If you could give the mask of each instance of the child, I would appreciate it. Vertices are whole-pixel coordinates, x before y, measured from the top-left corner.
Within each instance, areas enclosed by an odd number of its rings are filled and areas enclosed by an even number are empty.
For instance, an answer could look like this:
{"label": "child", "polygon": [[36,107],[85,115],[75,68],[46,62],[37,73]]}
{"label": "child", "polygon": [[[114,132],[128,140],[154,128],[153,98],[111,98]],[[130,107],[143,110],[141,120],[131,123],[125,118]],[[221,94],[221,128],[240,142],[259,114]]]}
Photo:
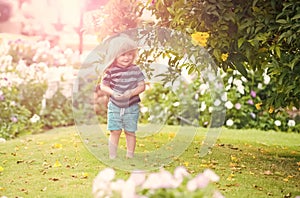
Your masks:
{"label": "child", "polygon": [[126,158],[133,158],[135,149],[136,141],[135,131],[137,130],[137,125],[139,114],[139,105],[140,99],[139,94],[145,90],[144,76],[139,67],[133,64],[136,54],[137,44],[126,35],[120,35],[110,39],[108,48],[106,52],[106,61],[107,65],[100,85],[101,90],[108,94],[110,96],[108,106],[108,111],[107,115],[108,119],[108,130],[110,130],[109,145],[109,157],[112,159],[116,158],[117,154],[117,149],[120,136],[123,128],[125,133],[127,150]]}

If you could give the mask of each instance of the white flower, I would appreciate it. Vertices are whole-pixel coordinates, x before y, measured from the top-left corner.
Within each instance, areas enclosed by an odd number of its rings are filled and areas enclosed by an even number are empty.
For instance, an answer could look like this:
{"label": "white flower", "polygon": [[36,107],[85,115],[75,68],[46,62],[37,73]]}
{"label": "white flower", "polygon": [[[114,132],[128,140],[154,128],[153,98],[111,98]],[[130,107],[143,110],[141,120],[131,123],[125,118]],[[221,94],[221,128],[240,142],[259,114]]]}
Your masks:
{"label": "white flower", "polygon": [[209,73],[207,76],[209,81],[212,82],[216,80],[215,74],[214,76],[212,73]]}
{"label": "white flower", "polygon": [[221,97],[221,100],[225,102],[226,100],[227,102],[227,92],[224,92]]}
{"label": "white flower", "polygon": [[231,85],[230,84],[226,86],[225,89],[227,91],[231,89]]}
{"label": "white flower", "polygon": [[204,95],[206,91],[209,87],[207,84],[201,84],[199,88],[201,96],[202,95]]}
{"label": "white flower", "polygon": [[281,126],[281,121],[279,120],[275,120],[274,123],[276,126]]}
{"label": "white flower", "polygon": [[265,85],[269,84],[270,80],[270,76],[268,75],[267,74],[267,69],[266,69],[263,74],[264,84],[267,84]]}
{"label": "white flower", "polygon": [[231,76],[228,80],[228,84],[231,84],[233,81],[233,77]]}
{"label": "white flower", "polygon": [[6,141],[6,139],[2,138],[0,138],[0,143],[5,143]]}
{"label": "white flower", "polygon": [[257,87],[259,88],[257,89],[261,89],[259,90],[263,89],[263,87],[262,83],[258,83]]}
{"label": "white flower", "polygon": [[240,75],[240,72],[237,70],[233,70],[233,75]]}
{"label": "white flower", "polygon": [[234,79],[233,82],[233,84],[237,86],[237,87],[242,85],[242,81],[238,79]]}
{"label": "white flower", "polygon": [[225,107],[228,109],[232,109],[233,107],[233,105],[231,101],[227,101],[225,104]]}
{"label": "white flower", "polygon": [[176,102],[172,104],[174,105],[173,106],[177,107],[178,106],[180,105],[180,102]]}
{"label": "white flower", "polygon": [[140,111],[143,113],[146,113],[148,111],[148,107],[141,107]]}
{"label": "white flower", "polygon": [[290,127],[294,127],[296,123],[295,122],[294,120],[288,120],[287,126],[288,125]]}
{"label": "white flower", "polygon": [[214,101],[214,106],[219,106],[221,103],[222,102],[218,99]]}
{"label": "white flower", "polygon": [[201,104],[200,111],[203,111],[201,112],[205,111],[206,107],[206,105],[205,101],[202,101]]}
{"label": "white flower", "polygon": [[244,86],[243,85],[239,85],[238,87],[237,85],[237,90],[242,94],[244,94],[245,93],[244,88]]}
{"label": "white flower", "polygon": [[232,119],[228,119],[226,122],[227,127],[228,126],[232,126],[234,123]]}
{"label": "white flower", "polygon": [[248,82],[247,77],[246,79],[243,75],[241,78],[241,80],[244,82]]}
{"label": "white flower", "polygon": [[33,123],[35,123],[39,121],[40,120],[40,116],[39,116],[35,114],[34,114],[32,118],[30,118],[30,122]]}
{"label": "white flower", "polygon": [[251,111],[250,115],[254,120],[256,118],[256,114],[252,112]]}
{"label": "white flower", "polygon": [[269,84],[270,80],[270,76],[266,75],[262,76],[264,77],[264,84],[267,84],[265,85]]}

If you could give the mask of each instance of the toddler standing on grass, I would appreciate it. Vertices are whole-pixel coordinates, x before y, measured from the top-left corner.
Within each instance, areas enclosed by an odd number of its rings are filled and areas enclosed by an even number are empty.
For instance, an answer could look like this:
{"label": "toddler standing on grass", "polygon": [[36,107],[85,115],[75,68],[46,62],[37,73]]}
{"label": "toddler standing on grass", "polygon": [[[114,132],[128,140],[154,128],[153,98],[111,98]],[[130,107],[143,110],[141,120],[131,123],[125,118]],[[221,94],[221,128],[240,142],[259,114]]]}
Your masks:
{"label": "toddler standing on grass", "polygon": [[109,155],[110,159],[116,158],[119,139],[123,129],[126,137],[126,141],[127,151],[126,158],[133,158],[136,144],[136,138],[135,133],[137,129],[137,125],[139,116],[139,105],[140,99],[139,94],[145,90],[145,83],[144,81],[145,77],[138,66],[133,63],[136,56],[137,44],[126,35],[121,34],[110,39],[106,54],[106,66],[104,70],[104,74],[100,86],[101,90],[108,94],[109,98],[107,116],[107,127],[110,132],[109,141]]}

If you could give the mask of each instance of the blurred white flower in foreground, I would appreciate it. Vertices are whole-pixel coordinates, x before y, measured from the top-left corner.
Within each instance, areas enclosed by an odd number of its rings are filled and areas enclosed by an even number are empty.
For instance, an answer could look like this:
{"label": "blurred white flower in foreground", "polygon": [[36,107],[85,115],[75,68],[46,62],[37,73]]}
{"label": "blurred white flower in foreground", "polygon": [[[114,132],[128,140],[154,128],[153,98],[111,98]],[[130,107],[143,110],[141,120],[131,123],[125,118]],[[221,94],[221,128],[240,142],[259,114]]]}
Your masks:
{"label": "blurred white flower in foreground", "polygon": [[[170,195],[168,192],[174,192],[173,196],[180,198],[185,196],[188,191],[192,197],[192,195],[196,196],[203,193],[207,193],[211,196],[208,197],[219,198],[223,198],[223,196],[220,192],[215,189],[207,188],[211,182],[218,182],[220,178],[212,170],[208,169],[204,170],[204,172],[192,177],[184,167],[179,166],[174,170],[174,174],[171,174],[169,171],[162,169],[160,171],[147,174],[143,171],[133,171],[127,180],[117,179],[115,177],[115,172],[112,168],[107,168],[101,171],[94,180],[93,185],[93,194],[95,198],[107,198],[111,197],[130,198],[162,197]],[[207,196],[203,194],[203,197],[207,197]],[[166,195],[161,193],[166,192]],[[162,188],[165,191],[161,191]]]}

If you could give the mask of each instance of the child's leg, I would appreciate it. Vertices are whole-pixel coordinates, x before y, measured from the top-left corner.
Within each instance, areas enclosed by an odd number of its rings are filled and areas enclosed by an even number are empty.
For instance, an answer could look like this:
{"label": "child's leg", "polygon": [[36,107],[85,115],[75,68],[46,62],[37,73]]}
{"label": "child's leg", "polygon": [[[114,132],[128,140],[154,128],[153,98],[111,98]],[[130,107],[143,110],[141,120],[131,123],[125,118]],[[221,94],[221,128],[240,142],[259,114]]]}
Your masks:
{"label": "child's leg", "polygon": [[126,157],[128,158],[132,158],[134,157],[134,153],[136,144],[136,137],[134,132],[129,132],[125,131],[126,139],[127,150],[127,154]]}
{"label": "child's leg", "polygon": [[116,158],[117,154],[117,150],[120,136],[122,131],[120,130],[112,130],[111,132],[110,130],[109,145],[109,155],[111,159],[112,159]]}

